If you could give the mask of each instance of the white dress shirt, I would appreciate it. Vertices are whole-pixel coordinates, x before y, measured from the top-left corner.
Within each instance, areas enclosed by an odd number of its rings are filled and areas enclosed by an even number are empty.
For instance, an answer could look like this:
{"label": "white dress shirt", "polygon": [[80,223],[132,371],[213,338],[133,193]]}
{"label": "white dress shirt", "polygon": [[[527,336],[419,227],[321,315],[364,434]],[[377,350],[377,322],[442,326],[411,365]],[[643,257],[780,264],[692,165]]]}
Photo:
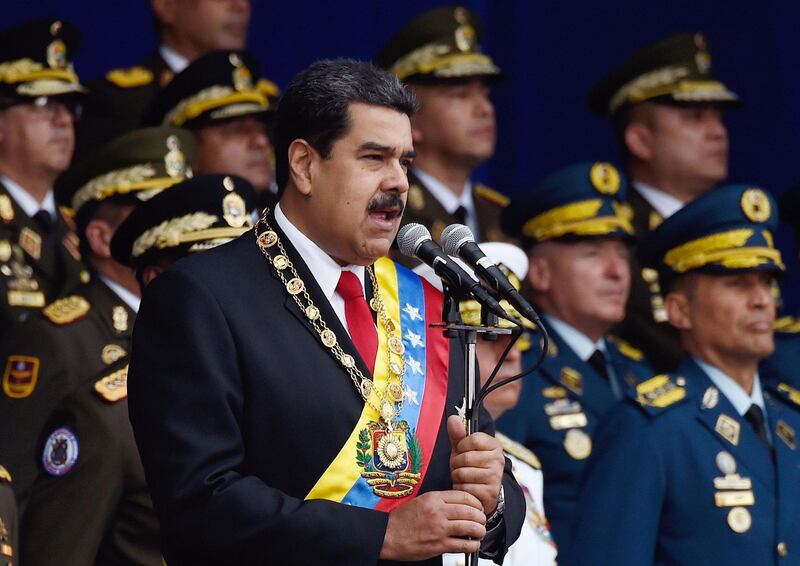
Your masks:
{"label": "white dress shirt", "polygon": [[118,283],[103,275],[99,275],[100,279],[124,302],[127,304],[130,309],[137,313],[139,309],[141,298]]}
{"label": "white dress shirt", "polygon": [[40,210],[44,210],[48,212],[54,222],[57,220],[57,209],[53,189],[49,190],[44,199],[40,202],[37,200],[17,183],[4,175],[0,175],[0,182],[2,182],[9,194],[26,215],[32,218]]}
{"label": "white dress shirt", "polygon": [[188,59],[167,46],[161,45],[159,48],[159,52],[164,60],[172,71],[177,74],[183,71],[190,63]]}
{"label": "white dress shirt", "polygon": [[365,267],[358,265],[341,266],[289,221],[278,204],[275,208],[275,219],[278,225],[303,259],[326,298],[330,303],[345,329],[349,331],[346,320],[344,299],[336,291],[342,271],[351,271],[355,273],[364,289]]}
{"label": "white dress shirt", "polygon": [[696,358],[692,358],[708,376],[714,384],[720,391],[731,403],[739,415],[743,416],[750,408],[754,404],[760,408],[766,417],[766,406],[758,372],[755,373],[752,393],[749,394],[733,379],[716,367],[702,361]]}
{"label": "white dress shirt", "polygon": [[458,196],[449,188],[436,178],[418,168],[414,168],[413,171],[416,176],[449,214],[453,215],[460,206],[463,206],[466,211],[466,223],[477,239],[479,227],[472,192],[472,182],[468,180],[465,184],[462,194]]}
{"label": "white dress shirt", "polygon": [[666,219],[682,208],[685,204],[675,197],[659,189],[637,180],[633,180],[632,184],[643,197],[656,211],[664,219]]}

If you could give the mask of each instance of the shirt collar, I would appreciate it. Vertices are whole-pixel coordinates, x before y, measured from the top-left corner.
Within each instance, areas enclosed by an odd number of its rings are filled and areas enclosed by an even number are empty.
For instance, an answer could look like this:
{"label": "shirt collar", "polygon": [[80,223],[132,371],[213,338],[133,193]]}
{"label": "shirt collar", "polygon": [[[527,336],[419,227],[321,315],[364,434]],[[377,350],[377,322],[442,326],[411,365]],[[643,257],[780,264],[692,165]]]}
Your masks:
{"label": "shirt collar", "polygon": [[308,267],[313,277],[321,289],[327,300],[331,302],[337,287],[342,271],[352,271],[357,275],[363,289],[364,285],[365,270],[364,266],[356,265],[341,266],[337,263],[314,242],[292,224],[282,211],[279,203],[275,208],[275,219],[278,225],[284,233]]}
{"label": "shirt collar", "polygon": [[164,60],[173,72],[177,74],[181,72],[190,64],[188,59],[171,48],[162,44],[159,48],[159,52]]}
{"label": "shirt collar", "polygon": [[605,353],[606,349],[605,342],[602,338],[596,342],[592,342],[590,338],[567,323],[551,315],[545,314],[544,316],[547,321],[559,335],[582,361],[587,361],[596,350],[600,350]]}
{"label": "shirt collar", "polygon": [[439,180],[418,168],[414,168],[413,172],[448,213],[453,215],[459,206],[463,206],[469,215],[473,215],[474,205],[472,194],[472,183],[469,179],[465,184],[464,190],[460,196],[457,195]]}
{"label": "shirt collar", "polygon": [[55,221],[57,213],[54,194],[51,188],[40,204],[34,197],[17,183],[4,175],[0,175],[0,180],[19,207],[24,211],[26,215],[32,218],[39,210],[46,210],[50,215]]}
{"label": "shirt collar", "polygon": [[121,300],[127,304],[130,309],[136,313],[138,313],[140,302],[141,301],[140,297],[133,293],[125,287],[105,276],[100,273],[99,277]]}
{"label": "shirt collar", "polygon": [[652,186],[637,180],[633,180],[632,184],[647,202],[665,219],[671,216],[683,207],[684,203],[675,197],[663,191]]}
{"label": "shirt collar", "polygon": [[752,404],[756,404],[766,416],[766,408],[758,371],[755,373],[752,394],[748,395],[746,391],[734,380],[719,369],[696,358],[693,358],[714,384],[725,396],[731,403],[739,415],[742,416],[749,410]]}

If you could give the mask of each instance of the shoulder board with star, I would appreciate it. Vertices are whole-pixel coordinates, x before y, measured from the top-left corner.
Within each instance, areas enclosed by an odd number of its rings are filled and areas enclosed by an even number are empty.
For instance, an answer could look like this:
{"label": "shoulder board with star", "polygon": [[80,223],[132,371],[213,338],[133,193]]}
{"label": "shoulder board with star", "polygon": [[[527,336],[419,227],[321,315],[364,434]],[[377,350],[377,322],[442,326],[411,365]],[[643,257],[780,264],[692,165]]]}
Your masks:
{"label": "shoulder board with star", "polygon": [[10,474],[6,468],[1,465],[0,466],[0,482],[10,483],[12,482],[12,478]]}
{"label": "shoulder board with star", "polygon": [[510,202],[510,198],[482,184],[476,184],[474,189],[476,196],[493,204],[501,208],[508,206]]}
{"label": "shoulder board with star", "polygon": [[626,357],[635,361],[641,361],[645,358],[643,352],[626,341],[615,336],[609,336],[608,338],[616,347],[618,351]]}
{"label": "shoulder board with star", "polygon": [[502,449],[509,454],[526,463],[533,468],[538,470],[541,469],[541,464],[537,456],[529,449],[523,445],[509,438],[501,433],[497,432],[495,434],[496,439],[500,442]]}
{"label": "shoulder board with star", "polygon": [[777,397],[789,405],[796,409],[800,409],[800,390],[796,389],[796,388],[785,383],[779,383],[779,384],[766,387],[775,393]]}
{"label": "shoulder board with star", "polygon": [[77,295],[72,295],[55,301],[42,310],[42,315],[51,322],[59,326],[73,323],[83,318],[90,312],[91,306],[89,302],[84,297]]}
{"label": "shoulder board with star", "polygon": [[677,406],[686,399],[685,379],[681,377],[674,378],[666,374],[660,374],[638,384],[632,394],[637,405],[648,414],[652,416],[660,414],[673,407]]}
{"label": "shoulder board with star", "polygon": [[793,316],[784,316],[775,320],[774,327],[775,332],[795,334],[800,332],[800,319]]}
{"label": "shoulder board with star", "polygon": [[109,82],[120,88],[132,88],[144,86],[151,83],[155,78],[151,70],[141,66],[136,66],[125,69],[115,69],[107,73],[105,77]]}
{"label": "shoulder board with star", "polygon": [[102,377],[94,383],[94,391],[104,400],[113,403],[127,398],[127,383],[128,365],[125,366]]}

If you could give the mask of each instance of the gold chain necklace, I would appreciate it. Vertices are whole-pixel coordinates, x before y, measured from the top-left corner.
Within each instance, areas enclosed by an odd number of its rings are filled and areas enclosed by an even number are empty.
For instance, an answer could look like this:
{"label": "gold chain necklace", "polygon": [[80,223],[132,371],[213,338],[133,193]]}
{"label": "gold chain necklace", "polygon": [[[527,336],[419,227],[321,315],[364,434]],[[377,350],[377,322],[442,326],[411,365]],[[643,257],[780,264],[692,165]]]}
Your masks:
{"label": "gold chain necklace", "polygon": [[[366,377],[357,366],[354,357],[343,350],[335,334],[322,318],[320,310],[314,304],[312,299],[277,234],[270,225],[267,219],[268,209],[265,209],[254,230],[259,247],[290,295],[309,321],[316,332],[322,344],[331,351],[333,355],[349,375],[359,394],[368,405],[375,410],[390,432],[394,427],[394,421],[400,414],[405,396],[403,381],[405,370],[403,341],[395,334],[396,326],[387,313],[381,297],[373,266],[366,267],[374,290],[374,296],[370,301],[370,306],[377,314],[379,320],[387,334],[387,346],[385,354],[385,362],[388,368],[388,382],[384,391],[379,391],[371,380]],[[270,250],[277,245],[278,255],[273,255]],[[372,397],[377,397],[378,407],[372,401]],[[286,277],[287,270],[292,277]],[[261,225],[264,230],[259,232]]]}

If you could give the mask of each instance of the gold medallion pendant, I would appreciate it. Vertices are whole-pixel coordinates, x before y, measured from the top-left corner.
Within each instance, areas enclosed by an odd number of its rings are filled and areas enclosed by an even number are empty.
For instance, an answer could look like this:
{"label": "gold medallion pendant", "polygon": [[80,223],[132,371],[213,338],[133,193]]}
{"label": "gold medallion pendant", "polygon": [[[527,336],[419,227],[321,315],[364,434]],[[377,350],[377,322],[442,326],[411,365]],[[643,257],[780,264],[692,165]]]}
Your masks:
{"label": "gold medallion pendant", "polygon": [[393,498],[405,497],[411,494],[421,478],[420,470],[422,462],[421,448],[417,439],[410,429],[406,421],[401,421],[395,425],[391,429],[380,423],[372,421],[359,434],[356,453],[356,462],[362,470],[361,475],[372,488],[374,493],[380,497]]}

